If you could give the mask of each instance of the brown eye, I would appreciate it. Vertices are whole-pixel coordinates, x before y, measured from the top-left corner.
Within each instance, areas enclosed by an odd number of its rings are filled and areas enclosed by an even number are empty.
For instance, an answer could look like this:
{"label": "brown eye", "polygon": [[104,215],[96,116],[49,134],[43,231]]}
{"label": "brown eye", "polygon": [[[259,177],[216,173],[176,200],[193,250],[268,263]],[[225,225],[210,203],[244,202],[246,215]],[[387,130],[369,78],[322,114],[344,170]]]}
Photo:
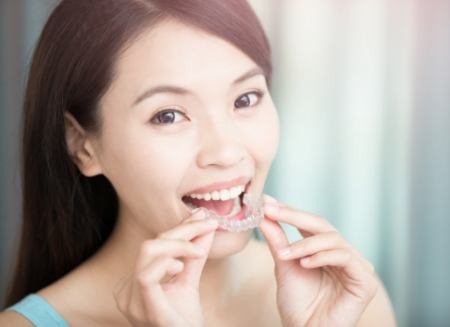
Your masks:
{"label": "brown eye", "polygon": [[237,99],[234,104],[235,108],[249,107],[253,106],[259,102],[263,96],[263,92],[253,91],[245,94],[244,94]]}
{"label": "brown eye", "polygon": [[166,109],[168,110],[163,110],[154,115],[152,119],[150,121],[155,124],[158,125],[168,125],[173,124],[177,121],[174,120],[178,113],[184,116],[184,113],[178,110],[170,109]]}

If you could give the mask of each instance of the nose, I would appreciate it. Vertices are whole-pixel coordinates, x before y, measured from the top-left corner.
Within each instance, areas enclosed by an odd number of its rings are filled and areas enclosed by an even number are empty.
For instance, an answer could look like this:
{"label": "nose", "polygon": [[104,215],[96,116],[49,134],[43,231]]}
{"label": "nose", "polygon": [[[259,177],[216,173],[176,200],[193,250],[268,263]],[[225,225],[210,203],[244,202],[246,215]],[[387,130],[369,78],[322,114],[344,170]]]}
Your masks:
{"label": "nose", "polygon": [[203,168],[212,165],[222,167],[231,167],[236,165],[246,157],[246,149],[238,129],[235,124],[231,119],[217,119],[214,121],[209,121],[207,125],[206,123],[199,132],[199,137],[201,145],[200,150],[198,154],[197,161],[198,166]]}

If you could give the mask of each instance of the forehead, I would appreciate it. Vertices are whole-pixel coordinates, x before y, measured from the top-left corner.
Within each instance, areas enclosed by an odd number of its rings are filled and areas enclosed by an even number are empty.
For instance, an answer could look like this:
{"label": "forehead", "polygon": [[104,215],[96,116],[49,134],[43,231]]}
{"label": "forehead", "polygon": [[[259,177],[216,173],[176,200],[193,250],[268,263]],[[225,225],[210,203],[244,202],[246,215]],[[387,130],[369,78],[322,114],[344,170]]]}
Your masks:
{"label": "forehead", "polygon": [[116,78],[126,83],[130,87],[141,90],[150,84],[160,82],[171,82],[188,86],[192,88],[213,82],[222,82],[229,85],[238,75],[256,65],[251,59],[238,48],[224,40],[201,30],[176,21],[166,21],[151,29],[143,32],[135,39],[121,55],[116,63]]}

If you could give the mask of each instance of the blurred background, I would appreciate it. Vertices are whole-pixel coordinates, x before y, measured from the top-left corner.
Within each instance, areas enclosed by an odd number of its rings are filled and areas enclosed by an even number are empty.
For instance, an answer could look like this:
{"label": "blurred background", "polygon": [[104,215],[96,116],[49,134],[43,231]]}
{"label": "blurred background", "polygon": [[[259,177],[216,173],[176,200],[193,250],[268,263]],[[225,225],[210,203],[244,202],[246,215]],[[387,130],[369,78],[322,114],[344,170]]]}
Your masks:
{"label": "blurred background", "polygon": [[[272,45],[274,70],[272,96],[280,114],[281,126],[280,147],[266,185],[266,192],[298,209],[324,216],[358,249],[373,263],[391,298],[400,326],[449,326],[450,276],[450,192],[450,0],[249,0],[261,19]],[[2,181],[0,188],[0,296],[1,301],[12,271],[21,217],[20,172],[19,168],[21,107],[25,82],[34,45],[44,23],[57,0],[0,0],[0,172]],[[301,238],[296,231],[284,225],[292,241]]]}

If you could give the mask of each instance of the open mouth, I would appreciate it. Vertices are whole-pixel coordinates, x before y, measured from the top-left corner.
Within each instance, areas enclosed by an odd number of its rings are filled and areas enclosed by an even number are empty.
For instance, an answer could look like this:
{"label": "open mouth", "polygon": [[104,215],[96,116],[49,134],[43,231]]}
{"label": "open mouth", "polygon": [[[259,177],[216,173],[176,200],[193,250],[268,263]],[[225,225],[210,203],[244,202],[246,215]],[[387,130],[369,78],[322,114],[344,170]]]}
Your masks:
{"label": "open mouth", "polygon": [[188,207],[190,212],[196,208],[202,207],[214,212],[220,217],[224,217],[229,219],[234,218],[238,218],[244,210],[241,210],[244,208],[243,197],[244,199],[244,194],[248,192],[249,187],[251,183],[251,181],[246,184],[244,189],[239,195],[229,199],[225,200],[218,199],[218,200],[211,199],[207,200],[205,199],[195,198],[186,195],[182,197],[183,203]]}

